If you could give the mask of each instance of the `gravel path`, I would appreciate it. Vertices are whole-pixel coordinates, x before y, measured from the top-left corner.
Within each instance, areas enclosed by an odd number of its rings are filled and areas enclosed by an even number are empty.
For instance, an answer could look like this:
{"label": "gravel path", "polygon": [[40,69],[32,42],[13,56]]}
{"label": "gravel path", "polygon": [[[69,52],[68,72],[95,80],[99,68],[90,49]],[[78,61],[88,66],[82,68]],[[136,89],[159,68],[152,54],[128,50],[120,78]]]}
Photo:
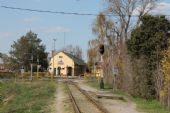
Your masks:
{"label": "gravel path", "polygon": [[71,102],[67,93],[67,91],[64,83],[58,82],[57,86],[57,90],[55,96],[54,103],[52,107],[52,112],[50,113],[74,113],[73,106],[72,108]]}
{"label": "gravel path", "polygon": [[[77,82],[79,86],[80,87],[84,90],[86,90],[90,95],[91,96],[102,105],[111,113],[143,113],[136,110],[136,104],[130,101],[131,100],[124,101],[120,100],[108,99],[101,98],[99,99],[94,95],[97,93],[111,93],[108,91],[100,91],[87,85],[86,81],[82,80],[75,80],[75,82]],[[57,85],[57,90],[55,96],[54,101],[51,107],[52,107],[52,112],[50,113],[74,113],[74,112],[69,96],[64,83],[60,82],[58,82]],[[94,108],[95,110],[95,107],[87,107],[91,104],[87,104],[84,99],[81,95],[80,92],[76,92],[76,91],[74,88],[75,87],[71,87],[73,88],[72,90],[75,90],[75,91],[73,91],[73,95],[77,98],[78,103],[81,105],[81,109],[83,109],[83,111],[87,111],[82,113],[98,113],[98,111],[92,110]],[[92,111],[94,112],[91,112]]]}
{"label": "gravel path", "polygon": [[93,88],[86,84],[87,83],[83,80],[78,80],[74,81],[77,82],[80,87],[85,90],[88,91],[91,96],[99,102],[111,113],[144,113],[142,112],[137,111],[136,106],[137,105],[129,100],[125,101],[127,102],[120,100],[109,99],[99,98],[101,99],[96,98],[95,94],[98,93],[107,93],[108,95],[109,91],[100,91],[94,88]]}

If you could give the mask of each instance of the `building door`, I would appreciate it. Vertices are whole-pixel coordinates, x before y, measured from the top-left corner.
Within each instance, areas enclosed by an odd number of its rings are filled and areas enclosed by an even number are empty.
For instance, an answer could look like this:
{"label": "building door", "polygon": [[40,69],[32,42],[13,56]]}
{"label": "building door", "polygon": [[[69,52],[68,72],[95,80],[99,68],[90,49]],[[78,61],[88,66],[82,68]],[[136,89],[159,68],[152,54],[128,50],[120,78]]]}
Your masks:
{"label": "building door", "polygon": [[67,67],[67,76],[72,76],[72,67]]}
{"label": "building door", "polygon": [[56,68],[54,68],[54,76],[56,76]]}
{"label": "building door", "polygon": [[58,67],[58,74],[60,77],[61,73],[61,67]]}

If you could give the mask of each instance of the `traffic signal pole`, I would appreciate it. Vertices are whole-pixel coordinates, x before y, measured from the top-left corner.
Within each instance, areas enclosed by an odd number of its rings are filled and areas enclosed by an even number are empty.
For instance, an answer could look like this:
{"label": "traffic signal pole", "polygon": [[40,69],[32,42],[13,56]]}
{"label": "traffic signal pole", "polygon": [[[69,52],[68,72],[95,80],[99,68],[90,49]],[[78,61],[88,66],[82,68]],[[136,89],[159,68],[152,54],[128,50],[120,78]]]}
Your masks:
{"label": "traffic signal pole", "polygon": [[99,51],[101,55],[101,74],[100,85],[100,89],[104,89],[104,85],[103,76],[103,70],[102,66],[103,60],[104,49],[104,45],[102,43],[99,47]]}
{"label": "traffic signal pole", "polygon": [[[100,85],[100,89],[104,89],[104,85],[103,76],[103,68],[101,68],[101,74]],[[101,65],[103,63],[103,55],[101,55]],[[101,66],[101,67],[102,67],[103,66]]]}

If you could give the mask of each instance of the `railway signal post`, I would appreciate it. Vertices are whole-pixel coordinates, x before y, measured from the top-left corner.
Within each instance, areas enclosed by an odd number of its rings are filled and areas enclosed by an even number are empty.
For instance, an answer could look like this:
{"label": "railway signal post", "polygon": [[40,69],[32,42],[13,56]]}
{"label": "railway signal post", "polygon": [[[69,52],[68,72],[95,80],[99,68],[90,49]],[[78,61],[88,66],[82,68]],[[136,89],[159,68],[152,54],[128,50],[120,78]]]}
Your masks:
{"label": "railway signal post", "polygon": [[[103,61],[104,47],[104,45],[102,43],[99,47],[99,52],[101,56],[101,65],[102,65]],[[103,76],[103,71],[102,66],[101,67],[101,76],[100,85],[100,89],[104,89],[104,85]]]}

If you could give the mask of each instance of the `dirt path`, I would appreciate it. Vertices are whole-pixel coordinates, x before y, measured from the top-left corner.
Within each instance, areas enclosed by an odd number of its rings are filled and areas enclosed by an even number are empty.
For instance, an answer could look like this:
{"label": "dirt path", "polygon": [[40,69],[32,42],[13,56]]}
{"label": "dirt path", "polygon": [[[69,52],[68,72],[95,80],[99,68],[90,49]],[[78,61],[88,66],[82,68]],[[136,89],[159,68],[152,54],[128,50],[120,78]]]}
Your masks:
{"label": "dirt path", "polygon": [[64,83],[60,82],[58,82],[57,86],[57,90],[55,96],[54,102],[53,104],[51,113],[74,113],[73,106],[72,108],[71,102],[67,93],[66,87],[65,87]]}
{"label": "dirt path", "polygon": [[89,92],[92,97],[93,95],[94,99],[95,99],[99,102],[109,111],[111,112],[109,113],[143,113],[138,111],[137,112],[136,105],[136,104],[127,99],[127,101],[119,100],[109,99],[105,99],[101,98],[101,99],[96,98],[95,94],[98,93],[105,93],[109,94],[108,93],[112,94],[111,92],[107,91],[100,91],[87,85],[85,81],[83,80],[76,80],[76,81],[81,88]]}

